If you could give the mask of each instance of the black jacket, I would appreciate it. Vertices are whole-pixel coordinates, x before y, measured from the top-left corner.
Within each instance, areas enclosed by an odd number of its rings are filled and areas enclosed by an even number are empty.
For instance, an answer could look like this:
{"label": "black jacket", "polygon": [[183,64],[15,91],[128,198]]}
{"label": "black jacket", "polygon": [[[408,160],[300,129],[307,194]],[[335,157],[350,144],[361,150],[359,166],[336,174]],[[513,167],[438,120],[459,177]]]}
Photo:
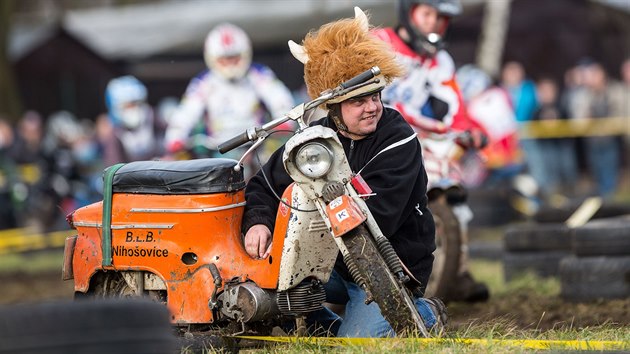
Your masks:
{"label": "black jacket", "polygon": [[[427,177],[423,163],[420,143],[416,138],[412,141],[383,153],[374,159],[360,174],[376,195],[369,198],[366,202],[377,223],[403,262],[425,287],[431,273],[435,246],[435,228],[432,216],[427,206]],[[360,140],[354,141],[338,134],[353,172],[357,172],[375,155],[388,146],[411,136],[414,132],[397,111],[385,107],[383,114],[374,133]],[[265,224],[272,231],[279,202],[271,192],[260,170],[249,182],[246,188],[246,204],[243,222],[243,233],[255,224]],[[283,191],[292,181],[283,167],[282,158],[284,146],[272,155],[267,163],[262,167],[277,195],[282,195]],[[345,278],[351,280],[339,256],[335,269]],[[327,117],[312,124],[325,126],[336,130],[334,123]]]}

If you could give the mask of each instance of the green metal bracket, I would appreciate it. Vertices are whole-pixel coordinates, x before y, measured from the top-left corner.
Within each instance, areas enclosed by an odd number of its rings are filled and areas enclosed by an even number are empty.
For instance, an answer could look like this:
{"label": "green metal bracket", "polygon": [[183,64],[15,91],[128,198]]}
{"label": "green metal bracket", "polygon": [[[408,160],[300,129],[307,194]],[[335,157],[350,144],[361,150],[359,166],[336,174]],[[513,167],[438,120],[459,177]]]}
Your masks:
{"label": "green metal bracket", "polygon": [[114,175],[121,167],[125,165],[124,163],[119,163],[106,169],[104,173],[103,201],[102,220],[102,266],[112,266],[112,236],[111,231],[112,209],[112,201],[113,191],[112,187]]}

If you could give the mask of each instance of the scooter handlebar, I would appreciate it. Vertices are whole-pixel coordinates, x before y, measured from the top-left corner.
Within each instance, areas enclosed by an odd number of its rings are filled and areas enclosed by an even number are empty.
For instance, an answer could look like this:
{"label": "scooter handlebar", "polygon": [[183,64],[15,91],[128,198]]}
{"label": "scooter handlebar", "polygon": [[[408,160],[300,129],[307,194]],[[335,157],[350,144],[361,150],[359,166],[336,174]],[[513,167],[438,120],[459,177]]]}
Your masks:
{"label": "scooter handlebar", "polygon": [[374,66],[368,70],[340,84],[343,89],[353,86],[361,84],[367,81],[380,74],[380,67]]}
{"label": "scooter handlebar", "polygon": [[225,153],[230,151],[250,141],[247,131],[246,131],[218,145],[218,151],[221,153]]}

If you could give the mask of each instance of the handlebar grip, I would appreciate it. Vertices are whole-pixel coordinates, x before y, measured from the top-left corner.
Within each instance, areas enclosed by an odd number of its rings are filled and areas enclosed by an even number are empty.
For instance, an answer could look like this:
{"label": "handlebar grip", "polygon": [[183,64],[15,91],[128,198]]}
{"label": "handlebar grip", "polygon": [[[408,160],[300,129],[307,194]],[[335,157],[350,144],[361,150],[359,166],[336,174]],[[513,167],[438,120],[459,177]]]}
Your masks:
{"label": "handlebar grip", "polygon": [[380,69],[376,65],[368,70],[340,84],[340,85],[343,89],[366,82],[367,81],[380,74]]}
{"label": "handlebar grip", "polygon": [[218,151],[221,153],[225,153],[230,151],[246,143],[250,140],[246,131],[218,145]]}

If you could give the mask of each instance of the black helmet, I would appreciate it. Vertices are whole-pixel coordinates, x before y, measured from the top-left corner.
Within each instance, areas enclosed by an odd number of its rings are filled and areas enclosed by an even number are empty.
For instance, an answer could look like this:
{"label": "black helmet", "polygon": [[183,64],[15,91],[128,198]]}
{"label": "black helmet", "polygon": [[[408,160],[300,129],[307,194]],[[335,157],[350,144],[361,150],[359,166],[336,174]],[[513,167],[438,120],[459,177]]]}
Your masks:
{"label": "black helmet", "polygon": [[398,9],[400,26],[406,30],[410,37],[407,43],[417,52],[422,54],[435,55],[439,49],[442,49],[444,45],[442,38],[443,33],[433,33],[425,34],[418,30],[411,22],[410,16],[412,8],[416,5],[425,4],[433,7],[437,10],[439,15],[449,18],[461,14],[462,8],[460,0],[398,0]]}

